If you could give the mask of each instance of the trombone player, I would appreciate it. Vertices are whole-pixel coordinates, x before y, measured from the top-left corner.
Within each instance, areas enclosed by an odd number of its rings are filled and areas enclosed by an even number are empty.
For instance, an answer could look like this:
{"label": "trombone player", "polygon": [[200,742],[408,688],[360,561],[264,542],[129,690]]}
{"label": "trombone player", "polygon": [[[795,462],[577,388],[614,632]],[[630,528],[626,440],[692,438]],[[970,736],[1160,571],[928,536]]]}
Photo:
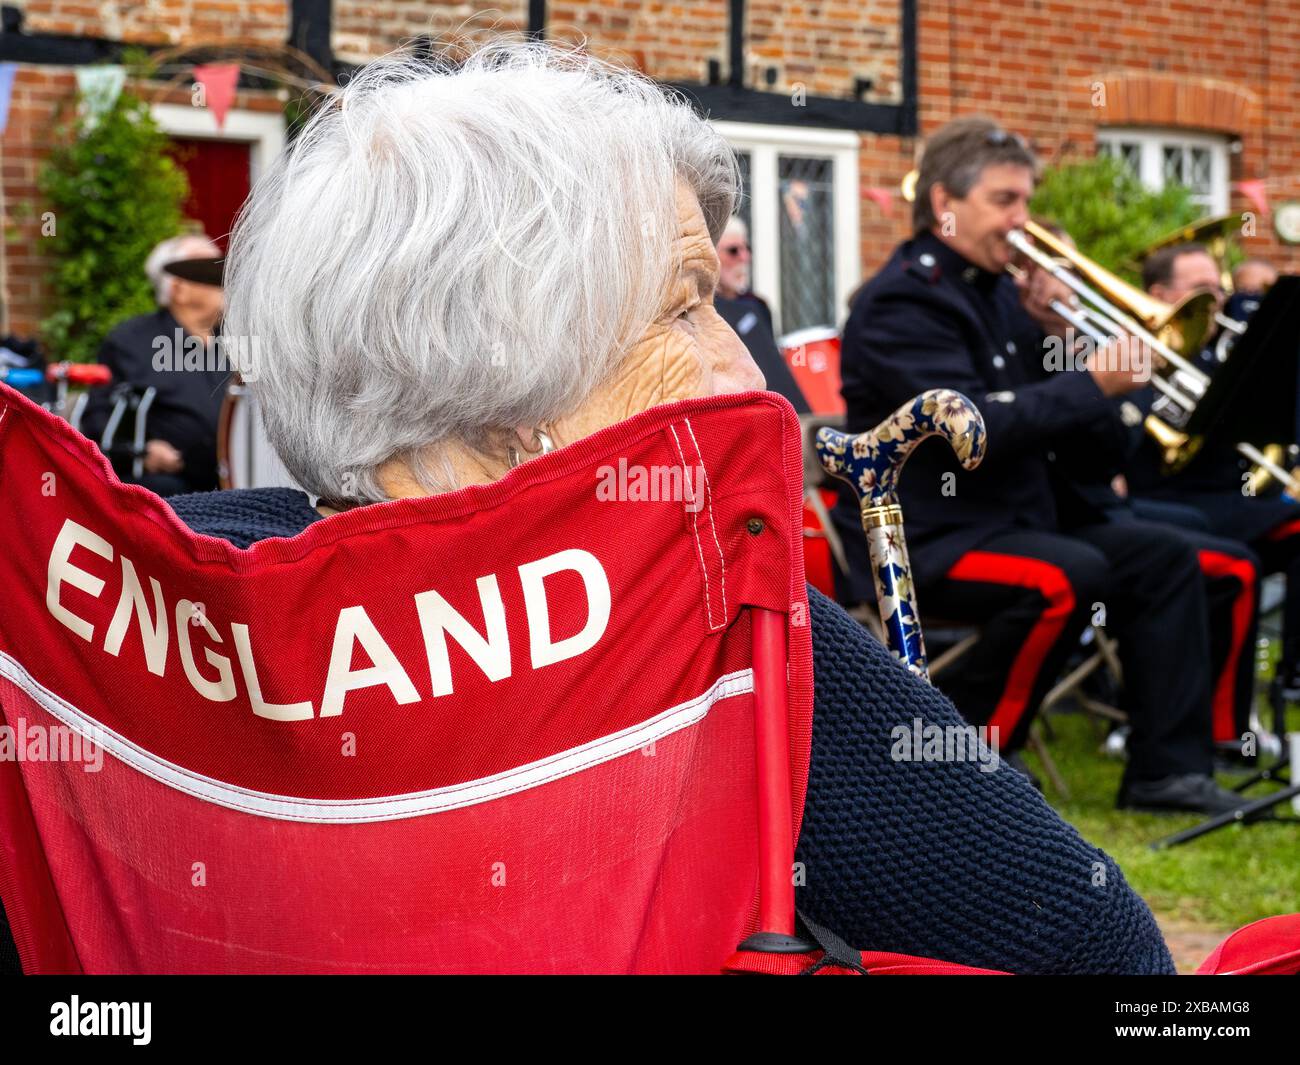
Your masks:
{"label": "trombone player", "polygon": [[[1030,271],[1014,282],[1006,273],[1014,258],[1007,236],[1025,225],[1039,164],[1023,140],[983,118],[952,121],[930,139],[921,162],[913,209],[914,233],[856,296],[843,337],[842,376],[849,432],[870,429],[908,397],[935,386],[957,389],[976,402],[988,426],[988,453],[981,468],[966,474],[936,446],[917,450],[902,488],[914,574],[923,611],[980,625],[979,644],[939,681],[970,722],[998,727],[1002,747],[1012,753],[1025,742],[1032,714],[1090,620],[1102,620],[1120,644],[1132,732],[1120,806],[1222,813],[1241,804],[1212,778],[1208,606],[1195,551],[1180,535],[1151,522],[1108,523],[1103,516],[1066,528],[1056,504],[1057,449],[1086,438],[1106,451],[1121,447],[1127,432],[1113,401],[1145,385],[1144,360],[1123,358],[1125,337],[1093,353],[1081,372],[1044,373],[1044,344],[1069,328],[1050,306],[1065,290],[1047,274]],[[865,599],[868,576],[865,544],[854,507],[840,505],[835,518],[850,554],[854,598]]]}

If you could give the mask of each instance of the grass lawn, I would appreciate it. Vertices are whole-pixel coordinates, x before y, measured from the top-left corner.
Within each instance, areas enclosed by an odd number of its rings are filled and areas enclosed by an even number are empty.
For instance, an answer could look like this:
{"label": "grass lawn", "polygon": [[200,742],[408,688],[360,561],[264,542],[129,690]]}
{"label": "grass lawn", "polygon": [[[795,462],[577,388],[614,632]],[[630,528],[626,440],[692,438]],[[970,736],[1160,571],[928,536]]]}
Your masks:
{"label": "grass lawn", "polygon": [[[1262,917],[1300,911],[1300,824],[1264,823],[1246,827],[1232,826],[1168,850],[1150,851],[1150,842],[1203,820],[1198,816],[1135,814],[1114,809],[1123,763],[1100,754],[1101,731],[1081,714],[1053,715],[1048,750],[1070,792],[1068,800],[1053,792],[1033,754],[1026,752],[1025,763],[1045,781],[1047,800],[1086,838],[1116,859],[1131,885],[1143,896],[1164,926],[1227,931]],[[1265,797],[1274,787],[1263,783],[1250,790],[1251,797]],[[1287,727],[1300,730],[1300,712],[1293,709]],[[1220,774],[1220,781],[1227,785],[1240,778]],[[1271,726],[1271,713],[1262,717]]]}

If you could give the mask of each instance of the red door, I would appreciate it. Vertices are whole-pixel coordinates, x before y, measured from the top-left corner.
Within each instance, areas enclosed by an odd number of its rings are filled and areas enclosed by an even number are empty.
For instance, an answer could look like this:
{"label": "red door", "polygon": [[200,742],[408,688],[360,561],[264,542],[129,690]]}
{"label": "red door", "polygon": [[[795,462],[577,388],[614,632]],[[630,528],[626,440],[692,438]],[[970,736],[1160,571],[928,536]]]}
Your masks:
{"label": "red door", "polygon": [[250,144],[243,142],[180,137],[172,137],[174,157],[188,175],[191,193],[183,208],[185,216],[202,222],[204,230],[225,253],[233,222],[250,190]]}

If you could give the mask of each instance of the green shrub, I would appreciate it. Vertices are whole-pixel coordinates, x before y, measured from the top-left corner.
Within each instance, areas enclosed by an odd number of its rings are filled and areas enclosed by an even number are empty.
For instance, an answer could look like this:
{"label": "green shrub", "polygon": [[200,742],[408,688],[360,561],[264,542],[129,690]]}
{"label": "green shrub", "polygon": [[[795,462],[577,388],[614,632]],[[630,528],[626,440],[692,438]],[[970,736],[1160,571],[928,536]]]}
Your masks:
{"label": "green shrub", "polygon": [[1169,185],[1157,192],[1146,187],[1121,160],[1108,156],[1070,163],[1046,170],[1031,203],[1034,214],[1060,224],[1073,238],[1082,253],[1132,282],[1137,282],[1137,257],[1150,245],[1173,230],[1201,217],[1205,211],[1191,200],[1191,191],[1182,185]]}
{"label": "green shrub", "polygon": [[113,106],[92,125],[79,116],[57,127],[54,148],[38,179],[46,210],[53,212],[54,233],[46,235],[54,262],[49,278],[51,312],[41,325],[42,338],[52,358],[92,362],[104,335],[123,319],[153,310],[154,292],[142,269],[148,253],[157,243],[181,231],[181,209],[189,189],[185,174],[166,153],[168,139],[154,121],[145,102],[124,90]]}

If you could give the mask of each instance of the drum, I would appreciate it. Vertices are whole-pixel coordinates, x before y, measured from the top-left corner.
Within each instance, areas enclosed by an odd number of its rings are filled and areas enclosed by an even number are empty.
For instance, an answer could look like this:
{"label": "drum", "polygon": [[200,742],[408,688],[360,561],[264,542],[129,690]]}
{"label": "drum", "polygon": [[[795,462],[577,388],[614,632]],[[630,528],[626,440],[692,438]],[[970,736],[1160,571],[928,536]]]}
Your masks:
{"label": "drum", "polygon": [[828,416],[845,414],[845,406],[840,391],[840,339],[837,331],[829,327],[813,327],[793,332],[781,338],[778,343],[789,366],[814,415]]}
{"label": "drum", "polygon": [[246,385],[232,383],[228,388],[219,417],[217,447],[219,485],[223,489],[274,487],[298,487],[281,462],[266,437],[257,401]]}

